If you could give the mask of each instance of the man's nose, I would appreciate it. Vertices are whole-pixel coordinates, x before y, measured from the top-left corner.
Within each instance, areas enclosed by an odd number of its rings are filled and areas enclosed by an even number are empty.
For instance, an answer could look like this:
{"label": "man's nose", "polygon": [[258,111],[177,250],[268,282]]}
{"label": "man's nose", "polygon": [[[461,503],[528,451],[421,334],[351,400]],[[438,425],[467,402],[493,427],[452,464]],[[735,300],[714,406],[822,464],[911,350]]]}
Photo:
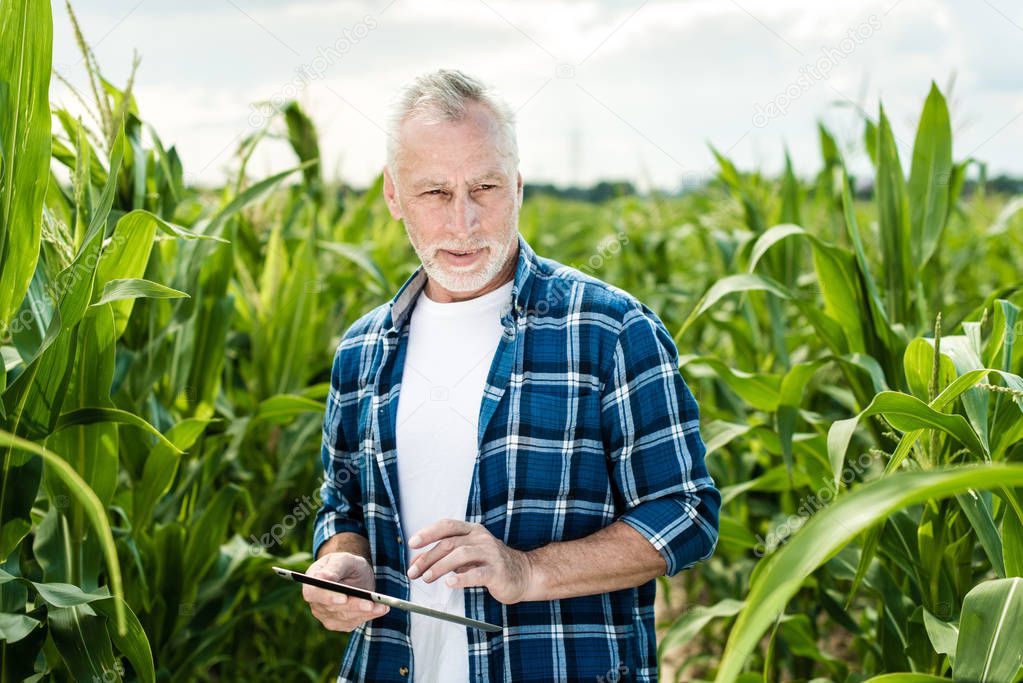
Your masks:
{"label": "man's nose", "polygon": [[479,216],[478,207],[467,192],[456,192],[452,204],[451,229],[460,237],[467,237],[479,230]]}

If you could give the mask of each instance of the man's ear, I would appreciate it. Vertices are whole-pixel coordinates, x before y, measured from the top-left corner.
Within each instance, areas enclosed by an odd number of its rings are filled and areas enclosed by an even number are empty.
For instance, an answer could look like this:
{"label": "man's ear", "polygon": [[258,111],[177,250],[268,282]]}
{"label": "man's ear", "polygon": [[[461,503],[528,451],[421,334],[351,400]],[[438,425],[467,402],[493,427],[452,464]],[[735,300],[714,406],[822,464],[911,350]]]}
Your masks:
{"label": "man's ear", "polygon": [[385,165],[384,170],[384,180],[383,191],[385,199],[392,217],[396,220],[401,220],[402,218],[398,196],[397,187],[392,177],[391,172],[389,167]]}
{"label": "man's ear", "polygon": [[523,190],[524,186],[523,177],[520,171],[517,174],[517,196],[519,208],[521,208],[523,201]]}

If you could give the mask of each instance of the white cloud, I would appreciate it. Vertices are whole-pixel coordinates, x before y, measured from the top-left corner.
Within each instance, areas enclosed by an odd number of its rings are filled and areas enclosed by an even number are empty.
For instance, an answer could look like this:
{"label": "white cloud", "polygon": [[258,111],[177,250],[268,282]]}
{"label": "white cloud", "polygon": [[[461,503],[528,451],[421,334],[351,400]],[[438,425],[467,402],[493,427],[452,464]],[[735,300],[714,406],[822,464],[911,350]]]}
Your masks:
{"label": "white cloud", "polygon": [[[590,182],[609,177],[641,181],[644,173],[661,186],[676,187],[684,169],[711,170],[708,142],[731,153],[742,166],[762,162],[770,171],[779,168],[786,143],[800,172],[811,173],[819,166],[815,122],[823,117],[841,135],[858,140],[862,131],[847,97],[875,116],[880,95],[901,141],[912,142],[917,115],[932,78],[943,88],[956,76],[952,100],[957,156],[978,148],[993,170],[1023,171],[1023,117],[1002,129],[1023,107],[1022,8],[995,1],[1002,14],[988,6],[933,0],[861,0],[837,4],[805,0],[579,1],[440,0],[428,3],[399,0],[364,1],[282,2],[242,0],[208,2],[148,0],[129,13],[134,1],[117,8],[92,0],[75,5],[90,41],[102,40],[96,52],[115,83],[125,80],[133,47],[143,55],[137,91],[142,114],[155,125],[166,143],[176,143],[187,168],[217,181],[229,154],[216,155],[249,128],[250,103],[281,93],[318,54],[371,14],[378,25],[296,94],[319,126],[325,164],[358,185],[369,182],[382,164],[384,136],[380,129],[395,90],[418,73],[441,66],[461,68],[494,83],[519,111],[519,135],[525,175],[537,181]],[[881,26],[790,102],[786,113],[757,128],[752,122],[756,109],[787,91],[803,70],[874,14]],[[78,60],[65,16],[57,8],[55,62],[70,67]],[[282,168],[293,160],[280,144],[262,151],[256,168]],[[556,78],[558,63],[575,65],[573,78]],[[64,70],[78,85],[85,85],[81,66]]]}

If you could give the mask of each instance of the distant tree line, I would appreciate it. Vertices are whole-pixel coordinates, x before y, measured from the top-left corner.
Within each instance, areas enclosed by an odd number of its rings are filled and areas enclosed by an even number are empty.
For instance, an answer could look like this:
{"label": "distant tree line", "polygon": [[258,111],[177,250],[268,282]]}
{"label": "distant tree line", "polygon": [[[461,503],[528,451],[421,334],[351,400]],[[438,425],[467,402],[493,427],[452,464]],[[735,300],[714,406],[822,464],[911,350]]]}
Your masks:
{"label": "distant tree line", "polygon": [[[549,183],[524,183],[524,198],[539,196],[547,196],[560,199],[592,203],[599,203],[619,197],[641,195],[632,182],[623,180],[598,181],[589,187],[577,186],[559,186]],[[1023,195],[1023,178],[1014,177],[1003,174],[986,180],[986,191],[990,194]],[[673,191],[658,189],[660,196],[674,197],[701,190],[719,181],[713,177],[708,177],[703,184],[687,184]],[[850,177],[856,199],[869,200],[873,195],[873,179],[861,179]],[[971,195],[978,189],[978,180],[971,178],[965,182],[963,192],[965,196]],[[343,184],[340,190],[343,195],[346,191],[360,197],[367,188],[353,188]]]}

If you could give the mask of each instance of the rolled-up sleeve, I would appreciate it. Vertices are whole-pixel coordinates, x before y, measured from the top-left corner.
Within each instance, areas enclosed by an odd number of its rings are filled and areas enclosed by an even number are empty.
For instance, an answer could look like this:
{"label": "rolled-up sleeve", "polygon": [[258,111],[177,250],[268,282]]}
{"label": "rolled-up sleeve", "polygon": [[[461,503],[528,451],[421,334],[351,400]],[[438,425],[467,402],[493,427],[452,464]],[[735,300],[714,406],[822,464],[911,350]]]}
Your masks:
{"label": "rolled-up sleeve", "polygon": [[636,529],[659,551],[666,563],[666,576],[671,576],[712,556],[717,543],[720,494],[704,463],[705,446],[700,434],[698,404],[679,372],[678,351],[669,332],[653,311],[640,302],[626,311],[605,378],[601,400],[601,427],[612,479],[625,509],[618,519]]}
{"label": "rolled-up sleeve", "polygon": [[343,416],[346,401],[355,400],[345,393],[346,381],[351,384],[351,378],[343,377],[342,348],[339,344],[332,363],[331,379],[324,416],[322,432],[321,459],[324,478],[320,488],[320,505],[315,518],[312,552],[315,559],[323,542],[336,534],[347,531],[366,535],[363,513],[359,474],[355,459],[359,454],[346,437]]}

